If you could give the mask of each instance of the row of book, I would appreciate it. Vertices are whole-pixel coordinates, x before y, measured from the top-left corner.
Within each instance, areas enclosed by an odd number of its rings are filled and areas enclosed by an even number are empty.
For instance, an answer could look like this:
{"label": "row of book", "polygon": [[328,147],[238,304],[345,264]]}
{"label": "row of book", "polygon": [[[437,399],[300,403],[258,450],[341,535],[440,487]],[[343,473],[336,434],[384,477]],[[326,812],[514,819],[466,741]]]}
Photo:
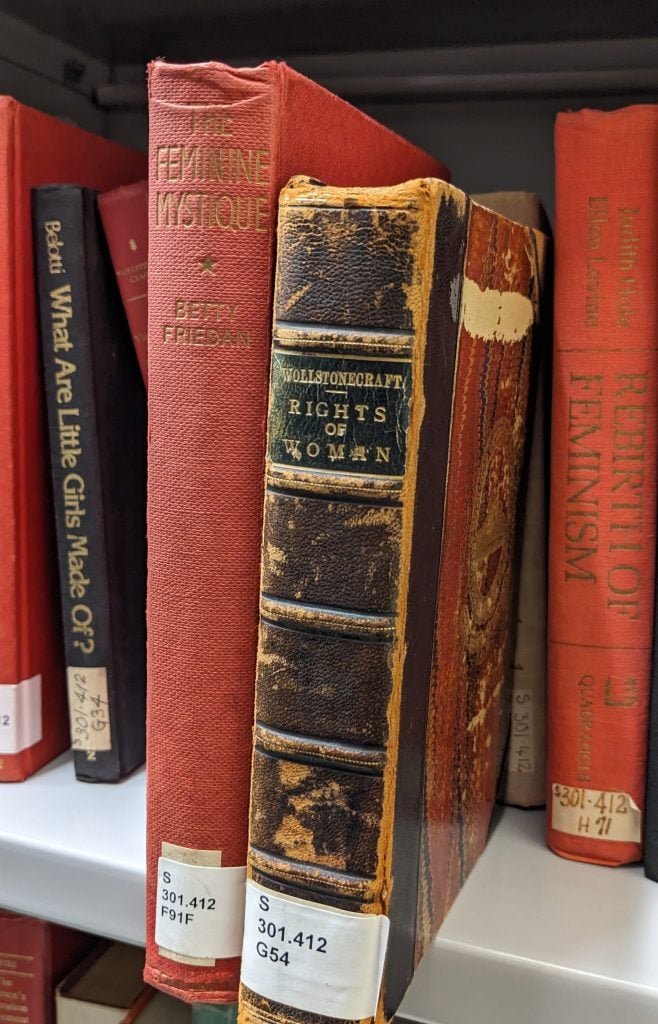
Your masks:
{"label": "row of book", "polygon": [[[546,648],[542,408],[536,373],[548,337],[538,329],[547,258],[547,232],[508,195],[470,199],[450,184],[443,165],[288,68],[273,62],[251,70],[157,62],[150,68],[150,183],[112,193],[101,205],[148,392],[148,590],[145,596],[146,405],[90,190],[121,186],[144,174],[142,157],[5,101],[15,217],[1,227],[17,254],[11,304],[21,342],[4,354],[9,459],[5,509],[8,576],[1,652],[14,682],[0,690],[10,725],[0,759],[2,777],[21,779],[73,741],[77,775],[92,780],[121,778],[144,758],[144,699],[148,704],[147,982],[191,1002],[239,1004],[240,1021],[392,1018],[419,960],[485,843],[509,722],[505,682],[513,675],[509,778],[543,774],[539,699]],[[552,848],[566,856],[616,863],[641,857],[655,557],[655,285],[649,257],[655,242],[656,107],[560,116],[557,133],[558,201],[552,445],[548,838]],[[68,681],[70,737],[65,722],[49,484],[46,480],[31,262],[31,201]],[[519,548],[523,550],[516,658],[510,668]],[[143,203],[149,198],[148,289],[144,285]],[[616,173],[631,145],[637,157],[633,175]],[[143,303],[148,290],[148,373],[143,350]],[[535,468],[525,469],[530,408]],[[541,792],[512,797],[517,803],[541,802]]]}
{"label": "row of book", "polygon": [[4,1024],[130,1024],[213,1024],[204,1007],[193,1011],[189,1005],[157,991],[143,982],[143,952],[136,947],[95,938],[89,934],[0,909],[0,1021]]}

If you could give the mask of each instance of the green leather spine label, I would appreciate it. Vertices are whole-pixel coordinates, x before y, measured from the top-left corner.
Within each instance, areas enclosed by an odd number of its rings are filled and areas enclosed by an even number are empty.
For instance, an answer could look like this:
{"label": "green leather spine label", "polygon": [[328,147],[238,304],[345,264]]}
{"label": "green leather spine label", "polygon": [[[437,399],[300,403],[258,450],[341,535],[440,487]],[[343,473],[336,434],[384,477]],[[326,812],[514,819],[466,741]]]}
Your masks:
{"label": "green leather spine label", "polygon": [[335,354],[313,355],[275,349],[273,353],[270,406],[269,457],[271,462],[286,466],[392,477],[403,475],[405,467],[411,386],[411,361],[404,359],[383,360],[379,357],[337,358]]}

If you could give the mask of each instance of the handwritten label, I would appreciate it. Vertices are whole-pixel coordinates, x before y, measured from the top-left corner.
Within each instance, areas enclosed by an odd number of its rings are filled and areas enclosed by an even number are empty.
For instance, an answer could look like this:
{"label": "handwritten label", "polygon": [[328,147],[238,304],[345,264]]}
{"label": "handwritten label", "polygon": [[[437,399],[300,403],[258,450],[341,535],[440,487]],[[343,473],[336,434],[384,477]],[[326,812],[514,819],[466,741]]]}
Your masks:
{"label": "handwritten label", "polygon": [[303,1011],[345,1020],[361,1020],[375,1015],[380,991],[389,931],[389,919],[385,916],[344,911],[274,892],[250,881],[247,885],[241,980],[252,991],[266,998]]}
{"label": "handwritten label", "polygon": [[640,843],[642,835],[642,812],[630,795],[622,792],[601,791],[552,783],[551,821],[553,829],[577,836],[584,836],[612,841]]}
{"label": "handwritten label", "polygon": [[111,749],[112,743],[106,667],[89,668],[67,666],[67,675],[72,747],[74,750],[97,751],[107,751]]}
{"label": "handwritten label", "polygon": [[508,769],[512,773],[526,774],[535,772],[534,745],[534,732],[532,690],[525,688],[519,688],[514,691],[512,701]]}
{"label": "handwritten label", "polygon": [[42,739],[41,674],[14,684],[0,684],[0,755],[13,755],[32,746]]}
{"label": "handwritten label", "polygon": [[198,958],[204,961],[236,957],[240,955],[242,940],[244,913],[244,885],[246,877],[246,867],[230,867],[226,868],[187,863],[161,856],[158,862],[155,941],[160,948],[188,958]]}

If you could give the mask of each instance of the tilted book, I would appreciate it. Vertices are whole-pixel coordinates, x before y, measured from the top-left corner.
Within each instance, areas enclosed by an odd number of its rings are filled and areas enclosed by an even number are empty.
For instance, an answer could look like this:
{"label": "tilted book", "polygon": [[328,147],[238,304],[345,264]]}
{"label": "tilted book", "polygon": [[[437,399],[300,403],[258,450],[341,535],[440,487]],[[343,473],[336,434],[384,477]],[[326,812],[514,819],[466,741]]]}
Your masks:
{"label": "tilted book", "polygon": [[658,255],[658,105],[638,105],[610,112],[588,110],[559,114],[556,123],[556,257],[549,568],[548,845],[561,856],[615,866],[641,858],[654,609],[658,379],[658,280],[655,273]]}
{"label": "tilted book", "polygon": [[390,1021],[432,936],[485,843],[496,786],[519,477],[523,453],[532,346],[544,236],[470,202],[462,192],[433,178],[387,188],[332,188],[298,177],[281,192],[269,410],[248,873],[239,1022]]}
{"label": "tilted book", "polygon": [[64,184],[35,188],[33,195],[34,243],[57,540],[71,738],[77,778],[87,781],[117,782],[144,762],[145,752],[146,654],[146,405],[144,389],[92,190]]}
{"label": "tilted book", "polygon": [[148,300],[147,288],[148,246],[148,180],[143,180],[102,194],[98,198],[98,206],[137,356],[145,385],[148,378],[147,328]]}
{"label": "tilted book", "polygon": [[0,576],[0,781],[21,781],[68,746],[69,741],[54,529],[37,325],[30,198],[30,188],[47,182],[74,180],[91,188],[108,189],[134,180],[144,173],[143,155],[27,107],[8,97],[0,97],[0,261],[5,270],[0,287]]}
{"label": "tilted book", "polygon": [[256,649],[275,217],[279,190],[294,172],[307,172],[336,184],[388,184],[414,175],[447,173],[439,162],[284,65],[272,62],[248,70],[213,63],[180,66],[157,62],[150,66],[149,377],[148,590],[147,981],[190,1002],[229,1003],[237,1000],[246,854]]}
{"label": "tilted book", "polygon": [[[546,382],[551,369],[550,354],[551,327],[548,300],[540,303],[541,319],[539,344],[534,345],[534,364],[530,388],[526,459],[521,482],[518,537],[519,549],[513,630],[510,640],[509,731],[499,788],[499,798],[508,804],[524,807],[544,806],[546,799],[546,729],[547,623],[548,439],[549,407]],[[515,191],[482,194],[472,197],[479,203],[519,223],[535,228],[550,238],[550,229],[546,215],[538,196],[532,193]],[[542,269],[541,293],[549,300],[550,266]]]}

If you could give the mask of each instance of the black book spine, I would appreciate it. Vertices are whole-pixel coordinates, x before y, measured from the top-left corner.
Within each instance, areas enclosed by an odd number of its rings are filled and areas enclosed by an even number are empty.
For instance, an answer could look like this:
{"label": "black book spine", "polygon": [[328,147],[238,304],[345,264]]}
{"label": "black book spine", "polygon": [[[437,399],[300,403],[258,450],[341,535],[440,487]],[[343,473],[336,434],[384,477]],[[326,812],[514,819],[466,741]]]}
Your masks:
{"label": "black book spine", "polygon": [[654,628],[648,740],[644,830],[644,846],[643,855],[645,876],[658,883],[658,565],[657,563],[656,582],[656,599],[654,607]]}
{"label": "black book spine", "polygon": [[145,593],[146,561],[145,515],[146,415],[144,391],[96,209],[95,192],[75,186],[44,186],[33,191],[33,220],[38,298],[55,512],[71,730],[76,776],[83,781],[118,781],[143,762],[145,747]]}

